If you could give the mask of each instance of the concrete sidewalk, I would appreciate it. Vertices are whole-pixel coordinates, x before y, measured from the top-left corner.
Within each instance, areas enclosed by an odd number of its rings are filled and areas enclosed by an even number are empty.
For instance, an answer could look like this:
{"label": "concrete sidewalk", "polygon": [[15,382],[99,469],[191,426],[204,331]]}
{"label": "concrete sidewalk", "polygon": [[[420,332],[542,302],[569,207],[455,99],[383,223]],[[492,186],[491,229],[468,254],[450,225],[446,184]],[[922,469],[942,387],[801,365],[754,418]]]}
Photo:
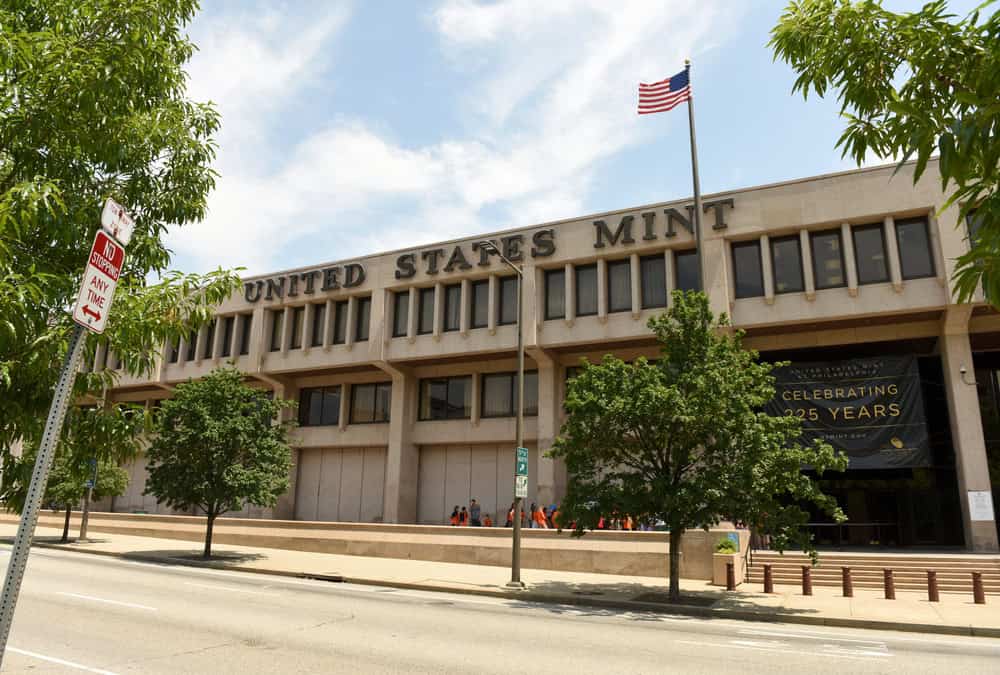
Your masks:
{"label": "concrete sidewalk", "polygon": [[[803,597],[798,587],[776,586],[774,594],[766,595],[758,587],[745,584],[731,593],[702,581],[682,579],[683,606],[666,603],[666,581],[660,578],[524,569],[521,576],[528,588],[520,591],[505,588],[511,572],[506,567],[343,555],[225,545],[214,547],[214,560],[200,560],[201,547],[177,540],[98,533],[88,543],[57,544],[61,529],[38,527],[35,545],[170,565],[185,565],[298,577],[313,577],[354,583],[512,598],[530,601],[749,620],[1000,637],[1000,599],[989,595],[986,605],[975,605],[971,596],[943,593],[939,603],[930,603],[923,594],[898,592],[896,601],[884,600],[880,592],[857,589],[854,598],[841,597],[839,589],[815,587],[813,596]],[[17,530],[15,524],[1,523],[0,539],[9,543]]]}

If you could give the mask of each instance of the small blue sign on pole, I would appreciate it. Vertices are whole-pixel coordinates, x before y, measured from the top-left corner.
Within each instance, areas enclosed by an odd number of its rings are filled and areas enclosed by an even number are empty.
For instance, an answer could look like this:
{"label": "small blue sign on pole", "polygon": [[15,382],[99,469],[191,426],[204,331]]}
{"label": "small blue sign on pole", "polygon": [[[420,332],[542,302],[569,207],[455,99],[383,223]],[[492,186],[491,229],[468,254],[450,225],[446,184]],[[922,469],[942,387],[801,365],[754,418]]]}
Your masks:
{"label": "small blue sign on pole", "polygon": [[528,476],[528,449],[523,447],[518,447],[516,457],[516,469],[515,476]]}

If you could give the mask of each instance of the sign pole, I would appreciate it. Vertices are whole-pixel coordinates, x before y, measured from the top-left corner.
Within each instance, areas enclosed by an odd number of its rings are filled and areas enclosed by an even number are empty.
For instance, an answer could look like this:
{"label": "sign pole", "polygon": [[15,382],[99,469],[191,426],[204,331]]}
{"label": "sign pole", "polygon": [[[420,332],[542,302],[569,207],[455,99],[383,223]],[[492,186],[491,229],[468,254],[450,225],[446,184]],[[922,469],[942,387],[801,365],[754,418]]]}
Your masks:
{"label": "sign pole", "polygon": [[87,541],[87,536],[90,506],[97,477],[97,463],[96,459],[91,459],[92,473],[91,477],[86,484],[86,492],[84,498],[79,535],[78,540],[83,542]]}
{"label": "sign pole", "polygon": [[55,391],[39,448],[20,523],[13,545],[0,601],[0,664],[4,655],[15,608],[27,562],[28,556],[57,443],[72,395],[74,380],[84,351],[85,339],[85,329],[79,325],[74,325],[69,347]]}
{"label": "sign pole", "polygon": [[[517,377],[518,405],[516,423],[516,449],[515,459],[517,465],[523,444],[524,378],[524,350],[523,327],[523,269],[518,269],[517,334],[517,352],[518,372]],[[524,585],[520,578],[521,529],[522,497],[520,491],[516,489],[513,527],[511,580],[507,586],[514,588],[523,588]]]}

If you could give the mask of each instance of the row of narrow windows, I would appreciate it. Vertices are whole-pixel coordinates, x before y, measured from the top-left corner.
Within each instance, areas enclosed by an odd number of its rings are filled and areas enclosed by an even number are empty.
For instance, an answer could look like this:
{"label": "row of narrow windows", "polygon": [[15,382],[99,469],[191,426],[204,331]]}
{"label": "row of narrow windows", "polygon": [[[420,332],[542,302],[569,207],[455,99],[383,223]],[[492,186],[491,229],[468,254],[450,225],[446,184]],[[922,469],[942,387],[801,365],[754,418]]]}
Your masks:
{"label": "row of narrow windows", "polygon": [[[224,358],[234,355],[234,348],[237,355],[249,355],[252,323],[253,315],[248,313],[216,318],[205,326],[206,338],[204,342],[203,353],[199,354],[198,331],[191,332],[185,341],[184,352],[183,356],[185,361],[193,361],[199,358],[215,358],[215,343],[216,331],[222,332],[218,356]],[[168,346],[167,358],[169,363],[176,363],[181,360],[182,350],[179,341]],[[234,334],[237,338],[234,346]]]}

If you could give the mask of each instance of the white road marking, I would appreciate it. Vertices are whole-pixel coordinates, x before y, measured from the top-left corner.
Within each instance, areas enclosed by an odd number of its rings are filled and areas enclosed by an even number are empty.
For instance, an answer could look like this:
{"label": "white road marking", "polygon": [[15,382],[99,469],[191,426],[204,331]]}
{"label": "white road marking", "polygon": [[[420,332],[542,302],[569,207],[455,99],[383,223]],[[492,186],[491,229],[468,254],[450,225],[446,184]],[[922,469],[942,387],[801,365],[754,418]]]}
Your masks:
{"label": "white road marking", "polygon": [[96,673],[102,675],[118,675],[110,671],[89,667],[78,663],[17,648],[9,646],[6,649],[11,652],[48,662],[92,673]]}
{"label": "white road marking", "polygon": [[866,653],[850,654],[827,651],[820,653],[810,651],[750,645],[731,642],[712,642],[698,641],[676,640],[675,643],[693,645],[701,647],[736,648],[775,653],[800,655],[816,657],[829,657],[856,660],[864,660],[868,661],[878,658],[885,658],[892,657],[892,654],[870,654]]}
{"label": "white road marking", "polygon": [[157,608],[144,605],[108,599],[92,596],[60,591],[55,594],[97,602],[128,607],[150,611],[158,611]]}
{"label": "white road marking", "polygon": [[884,648],[887,644],[883,641],[871,640],[865,640],[850,638],[843,638],[828,634],[790,631],[781,631],[754,629],[743,629],[738,632],[744,635],[752,635],[776,637],[795,637],[793,638],[827,641],[849,642],[873,645]]}
{"label": "white road marking", "polygon": [[250,590],[228,586],[223,586],[212,584],[203,584],[192,582],[185,582],[184,585],[214,590],[251,594],[258,595],[275,596],[279,595],[278,593],[263,591]]}

